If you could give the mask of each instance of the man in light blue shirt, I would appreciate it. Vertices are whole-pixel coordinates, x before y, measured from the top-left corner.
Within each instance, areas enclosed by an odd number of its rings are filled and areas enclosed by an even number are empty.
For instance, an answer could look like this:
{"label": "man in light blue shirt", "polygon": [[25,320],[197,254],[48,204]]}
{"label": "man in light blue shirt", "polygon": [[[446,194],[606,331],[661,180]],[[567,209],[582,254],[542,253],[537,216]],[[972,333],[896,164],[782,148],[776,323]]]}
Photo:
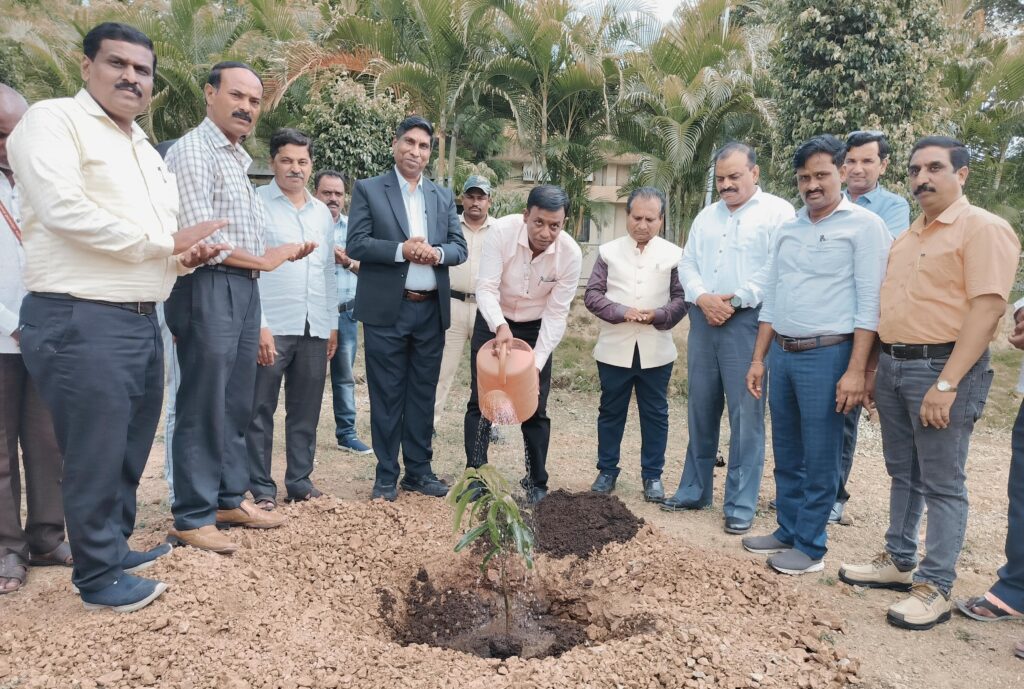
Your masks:
{"label": "man in light blue shirt", "polygon": [[342,213],[345,199],[345,183],[341,173],[334,170],[320,170],[315,177],[314,195],[328,207],[334,222],[334,259],[338,298],[338,349],[330,363],[333,403],[338,449],[360,455],[372,454],[372,450],[357,437],[355,422],[356,417],[354,365],[357,347],[358,325],[353,313],[359,262],[347,256],[348,217]]}
{"label": "man in light blue shirt", "polygon": [[[904,198],[885,189],[879,181],[886,171],[889,161],[890,146],[883,132],[876,130],[853,131],[847,138],[844,165],[846,176],[846,187],[844,194],[849,200],[879,216],[885,223],[894,238],[907,229],[910,223],[910,211],[908,202]],[[859,421],[863,410],[859,405],[848,414],[844,424],[844,440],[840,484],[828,523],[840,523],[849,497],[847,483],[852,467],[856,444]]]}
{"label": "man in light blue shirt", "polygon": [[743,546],[751,552],[772,554],[767,563],[777,571],[793,575],[821,571],[826,550],[826,526],[838,487],[843,439],[844,415],[863,401],[866,388],[866,370],[878,327],[880,288],[892,239],[881,219],[848,201],[842,194],[844,144],[833,136],[821,135],[804,142],[793,155],[798,188],[805,205],[793,219],[782,224],[773,238],[758,333],[746,383],[751,395],[760,399],[765,372],[765,357],[771,347],[771,382],[768,399],[772,420],[778,528],[771,535],[743,538]]}
{"label": "man in light blue shirt", "polygon": [[317,428],[328,363],[337,346],[337,290],[334,263],[334,221],[328,208],[305,189],[312,172],[312,143],[306,135],[294,129],[280,129],[270,139],[271,167],[275,175],[273,182],[257,190],[268,215],[264,234],[272,244],[296,242],[303,244],[314,243],[317,247],[305,260],[288,263],[261,278],[259,287],[262,306],[262,314],[253,418],[246,436],[250,473],[250,490],[258,507],[271,511],[276,505],[277,487],[271,476],[271,463],[274,419],[282,378],[286,389],[286,468],[285,485],[288,501],[307,500],[321,495],[310,479],[313,468]]}

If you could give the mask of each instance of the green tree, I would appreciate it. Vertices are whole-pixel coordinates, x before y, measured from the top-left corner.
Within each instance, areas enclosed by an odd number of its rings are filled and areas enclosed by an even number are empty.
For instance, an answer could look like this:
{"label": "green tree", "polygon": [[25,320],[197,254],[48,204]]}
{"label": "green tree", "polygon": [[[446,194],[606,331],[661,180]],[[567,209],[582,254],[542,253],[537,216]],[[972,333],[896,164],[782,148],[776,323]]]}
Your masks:
{"label": "green tree", "polygon": [[387,94],[368,95],[364,86],[341,74],[329,80],[321,79],[310,92],[308,101],[304,108],[300,128],[312,137],[316,151],[316,164],[318,168],[331,168],[344,172],[352,181],[380,174],[393,165],[392,144],[394,131],[405,115],[407,103],[403,100],[396,100]]}
{"label": "green tree", "polygon": [[711,160],[714,149],[728,138],[740,137],[754,126],[773,123],[773,105],[756,92],[754,45],[744,29],[723,24],[727,0],[703,0],[691,6],[679,8],[675,20],[644,55],[635,56],[627,72],[616,132],[622,151],[638,154],[640,159],[623,193],[646,184],[665,190],[669,201],[666,235],[675,241],[682,242],[690,219],[699,211],[708,189]]}
{"label": "green tree", "polygon": [[932,98],[937,89],[938,66],[935,47],[939,35],[938,0],[834,0],[826,4],[809,0],[778,0],[776,19],[781,35],[775,50],[772,72],[777,76],[778,136],[781,163],[788,167],[791,153],[800,142],[820,133],[831,133],[843,137],[852,130],[871,128],[885,131],[893,147],[892,163],[896,171],[904,168],[911,143],[917,136],[934,128]]}

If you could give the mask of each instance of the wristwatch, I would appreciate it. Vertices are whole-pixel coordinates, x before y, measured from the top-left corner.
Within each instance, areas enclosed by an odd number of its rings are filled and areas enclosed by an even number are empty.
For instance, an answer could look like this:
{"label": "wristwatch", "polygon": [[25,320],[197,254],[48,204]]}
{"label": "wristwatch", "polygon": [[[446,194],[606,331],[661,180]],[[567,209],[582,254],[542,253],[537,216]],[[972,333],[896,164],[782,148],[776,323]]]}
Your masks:
{"label": "wristwatch", "polygon": [[730,304],[735,308],[740,308],[742,305],[742,299],[738,296],[733,295],[730,300]]}
{"label": "wristwatch", "polygon": [[936,383],[936,389],[940,392],[957,392],[957,387],[953,386],[950,382],[942,379],[939,379]]}

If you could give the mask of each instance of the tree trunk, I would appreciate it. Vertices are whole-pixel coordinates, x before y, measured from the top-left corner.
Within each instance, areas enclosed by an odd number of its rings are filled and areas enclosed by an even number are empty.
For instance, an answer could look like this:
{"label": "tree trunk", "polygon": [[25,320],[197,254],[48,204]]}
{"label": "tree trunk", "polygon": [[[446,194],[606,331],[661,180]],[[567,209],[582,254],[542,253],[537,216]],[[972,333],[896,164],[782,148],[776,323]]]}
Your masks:
{"label": "tree trunk", "polygon": [[443,186],[450,187],[445,180],[447,120],[446,116],[442,114],[439,121],[437,134],[438,144],[438,154],[435,167],[435,182]]}
{"label": "tree trunk", "polygon": [[458,124],[457,122],[453,125],[451,137],[448,170],[450,181],[449,186],[457,196],[460,190],[455,189],[455,177],[456,171],[457,149]]}

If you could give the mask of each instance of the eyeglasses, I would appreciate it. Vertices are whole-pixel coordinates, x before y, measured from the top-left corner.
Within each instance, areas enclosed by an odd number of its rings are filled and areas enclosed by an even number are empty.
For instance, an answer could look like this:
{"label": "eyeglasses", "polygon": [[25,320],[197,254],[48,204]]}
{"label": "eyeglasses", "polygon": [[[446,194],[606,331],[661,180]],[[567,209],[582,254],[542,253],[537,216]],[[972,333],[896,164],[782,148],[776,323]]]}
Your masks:
{"label": "eyeglasses", "polygon": [[884,138],[886,134],[882,131],[878,130],[859,130],[851,132],[847,135],[847,140],[854,137],[861,136],[879,137]]}

